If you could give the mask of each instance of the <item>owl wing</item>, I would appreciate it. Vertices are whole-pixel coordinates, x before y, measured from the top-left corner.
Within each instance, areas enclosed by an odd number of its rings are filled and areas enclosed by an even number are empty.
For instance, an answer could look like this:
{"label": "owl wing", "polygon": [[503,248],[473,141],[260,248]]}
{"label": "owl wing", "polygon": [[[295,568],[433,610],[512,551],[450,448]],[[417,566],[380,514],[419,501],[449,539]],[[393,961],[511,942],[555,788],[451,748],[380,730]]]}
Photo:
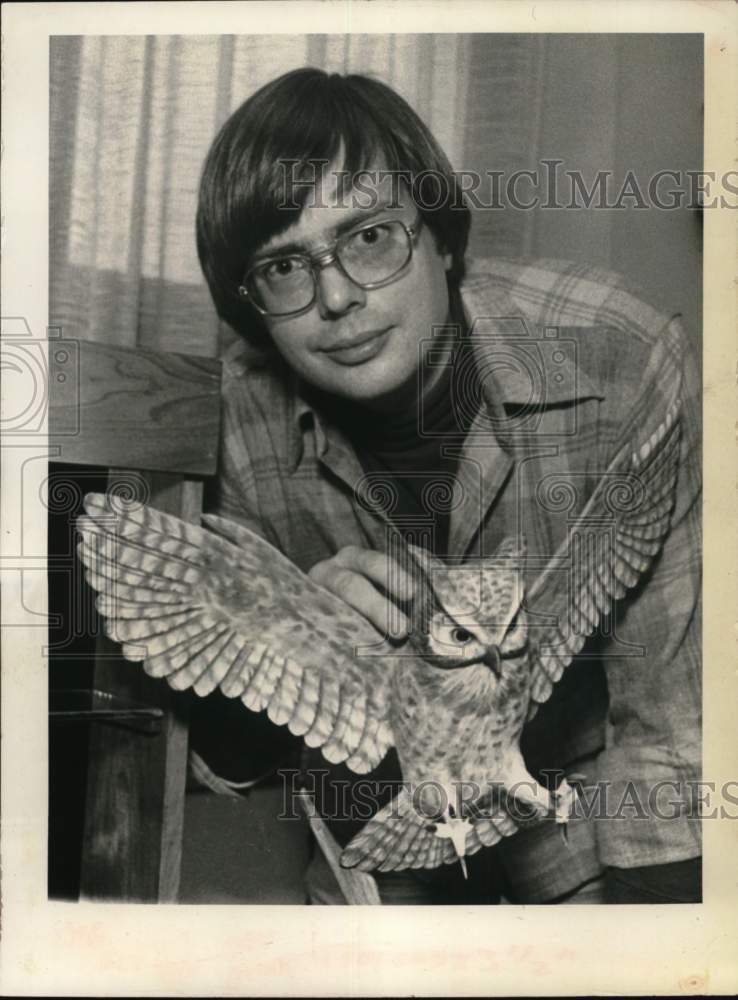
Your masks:
{"label": "owl wing", "polygon": [[[416,809],[411,792],[405,787],[374,816],[350,842],[342,853],[340,862],[343,867],[382,872],[424,868],[428,869],[458,862],[459,856],[449,837],[439,836],[437,832],[443,825],[433,823]],[[503,809],[487,802],[487,808],[469,823],[465,836],[462,856],[468,856],[517,832],[518,826]]]}
{"label": "owl wing", "polygon": [[[311,747],[320,747],[329,763],[344,762],[357,773],[367,773],[379,763],[393,741],[388,719],[389,683],[395,664],[392,648],[363,616],[314,582],[269,543],[248,529],[219,517],[205,515],[210,531],[143,505],[127,511],[112,509],[110,497],[89,493],[78,526],[83,539],[77,548],[91,586],[98,591],[97,608],[105,620],[107,636],[121,643],[125,658],[144,661],[144,670],[153,677],[164,678],[178,691],[190,688],[203,697],[218,687],[227,697],[239,697],[251,711],[265,710],[274,724],[284,724]],[[353,649],[371,647],[371,655],[353,656]]]}
{"label": "owl wing", "polygon": [[616,602],[635,586],[652,565],[668,533],[675,496],[680,444],[679,401],[677,397],[669,406],[660,424],[647,440],[639,442],[637,437],[622,447],[601,479],[563,544],[528,592],[526,604],[529,609],[537,609],[554,618],[553,624],[536,627],[533,621],[529,625],[532,702],[542,703],[547,700],[563,672],[605,616],[610,615]]}

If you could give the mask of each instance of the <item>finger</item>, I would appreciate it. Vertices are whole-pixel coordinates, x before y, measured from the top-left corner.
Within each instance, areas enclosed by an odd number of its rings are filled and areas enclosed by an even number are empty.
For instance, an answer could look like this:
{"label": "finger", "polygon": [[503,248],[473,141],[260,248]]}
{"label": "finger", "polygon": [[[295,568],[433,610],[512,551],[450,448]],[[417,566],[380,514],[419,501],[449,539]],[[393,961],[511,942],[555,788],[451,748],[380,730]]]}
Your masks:
{"label": "finger", "polygon": [[405,638],[410,632],[410,623],[406,615],[391,601],[384,597],[364,575],[340,566],[336,567],[334,562],[332,567],[329,563],[323,563],[314,579],[343,600],[370,621],[383,636],[387,635],[393,638]]}
{"label": "finger", "polygon": [[406,637],[410,630],[410,623],[408,618],[393,602],[382,595],[370,580],[358,573],[348,570],[339,570],[336,575],[337,593],[353,607],[371,621],[381,634],[397,639]]}
{"label": "finger", "polygon": [[348,546],[341,549],[334,558],[335,563],[365,576],[399,601],[408,601],[414,597],[416,590],[416,582],[412,575],[408,572],[396,561],[384,553],[356,546]]}

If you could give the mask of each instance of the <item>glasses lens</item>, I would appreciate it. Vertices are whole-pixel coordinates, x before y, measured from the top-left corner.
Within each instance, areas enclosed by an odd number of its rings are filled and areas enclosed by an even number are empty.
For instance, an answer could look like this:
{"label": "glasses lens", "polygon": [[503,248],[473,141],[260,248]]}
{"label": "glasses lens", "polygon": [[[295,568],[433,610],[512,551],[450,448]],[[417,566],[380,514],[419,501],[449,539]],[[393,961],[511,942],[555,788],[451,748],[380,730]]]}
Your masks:
{"label": "glasses lens", "polygon": [[350,278],[360,284],[367,285],[386,281],[402,270],[410,259],[411,245],[408,233],[401,222],[382,222],[362,229],[348,235],[337,248],[337,256],[342,266]]}
{"label": "glasses lens", "polygon": [[[412,251],[411,236],[400,221],[389,221],[366,226],[341,238],[336,245],[335,254],[342,269],[349,278],[360,286],[369,286],[385,283],[401,272],[410,259]],[[315,299],[315,283],[312,268],[308,257],[286,256],[268,261],[253,268],[246,276],[245,283],[248,292],[255,304],[269,315],[287,315],[307,309]]]}
{"label": "glasses lens", "polygon": [[268,262],[253,269],[246,278],[246,286],[249,293],[257,304],[269,314],[278,315],[299,311],[310,305],[314,296],[314,287],[311,269],[307,260],[299,257],[283,257]]}

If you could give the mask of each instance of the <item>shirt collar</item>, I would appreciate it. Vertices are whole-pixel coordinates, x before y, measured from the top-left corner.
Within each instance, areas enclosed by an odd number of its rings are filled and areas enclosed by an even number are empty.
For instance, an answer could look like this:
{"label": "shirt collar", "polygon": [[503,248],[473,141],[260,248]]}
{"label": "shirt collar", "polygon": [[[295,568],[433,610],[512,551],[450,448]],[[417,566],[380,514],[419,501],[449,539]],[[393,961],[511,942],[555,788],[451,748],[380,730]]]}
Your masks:
{"label": "shirt collar", "polygon": [[468,335],[482,381],[482,393],[489,407],[543,407],[595,398],[604,399],[606,395],[599,380],[583,370],[579,362],[581,328],[535,324],[508,292],[502,289],[490,289],[488,284],[475,281],[461,287],[468,328]]}
{"label": "shirt collar", "polygon": [[[503,289],[491,289],[488,282],[471,281],[462,285],[462,299],[477,370],[482,376],[482,395],[488,407],[497,412],[502,409],[530,411],[529,407],[546,407],[606,396],[600,381],[584,371],[578,363],[579,328],[544,326],[533,323],[510,294]],[[322,457],[331,445],[343,450],[351,450],[342,431],[324,419],[309,398],[310,394],[294,373],[285,366],[291,398],[290,437],[291,445],[290,472],[296,472],[304,452],[304,432],[310,426],[314,431],[317,457]]]}

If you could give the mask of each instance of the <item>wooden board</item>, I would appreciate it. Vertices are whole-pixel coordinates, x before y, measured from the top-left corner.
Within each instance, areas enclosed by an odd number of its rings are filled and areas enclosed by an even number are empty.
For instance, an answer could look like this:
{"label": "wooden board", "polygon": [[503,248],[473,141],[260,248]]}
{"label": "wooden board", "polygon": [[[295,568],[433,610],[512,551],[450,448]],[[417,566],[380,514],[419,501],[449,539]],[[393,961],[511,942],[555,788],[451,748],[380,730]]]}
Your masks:
{"label": "wooden board", "polygon": [[220,362],[212,359],[115,347],[103,344],[54,338],[49,343],[50,404],[49,409],[49,443],[59,448],[58,461],[71,463],[180,473],[186,475],[213,475],[216,469],[220,414]]}
{"label": "wooden board", "polygon": [[[190,694],[173,692],[165,682],[147,677],[140,663],[123,660],[117,644],[101,636],[98,643],[94,688],[164,710],[164,719],[155,732],[147,732],[120,722],[91,723],[86,809],[82,851],[81,896],[86,899],[176,901],[179,882],[187,760],[187,722]],[[190,521],[199,521],[202,488],[199,484],[178,481],[169,475],[148,475],[152,505]],[[111,473],[113,482],[121,473]]]}

